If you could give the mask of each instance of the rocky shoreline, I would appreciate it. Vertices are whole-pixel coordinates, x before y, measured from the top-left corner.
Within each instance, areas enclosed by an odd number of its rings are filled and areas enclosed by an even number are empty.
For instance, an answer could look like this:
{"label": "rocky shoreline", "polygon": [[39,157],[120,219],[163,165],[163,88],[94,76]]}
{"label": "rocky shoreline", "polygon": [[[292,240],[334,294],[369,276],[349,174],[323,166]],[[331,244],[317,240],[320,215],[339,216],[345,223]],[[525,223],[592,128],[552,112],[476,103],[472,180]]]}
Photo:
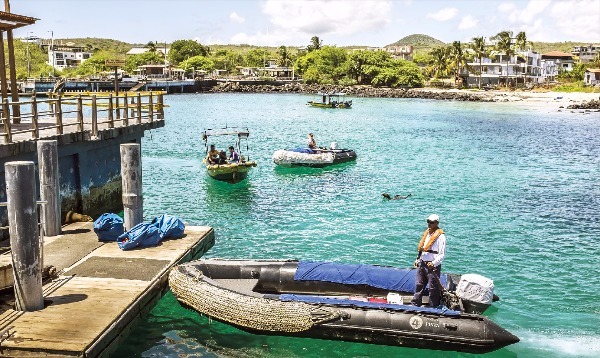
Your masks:
{"label": "rocky shoreline", "polygon": [[[411,98],[441,100],[480,102],[504,102],[527,101],[538,101],[542,100],[555,102],[559,100],[566,101],[569,94],[522,92],[486,91],[424,88],[405,89],[401,88],[379,88],[361,85],[351,86],[316,85],[312,84],[290,83],[272,85],[266,84],[248,85],[232,81],[220,83],[212,88],[209,92],[220,93],[298,93],[309,94],[320,93],[342,92],[352,97],[397,98]],[[593,109],[600,110],[600,100],[592,99],[586,102],[586,98],[598,97],[598,94],[572,94],[577,97],[568,101],[577,103],[569,105],[566,109],[583,109],[588,110]]]}

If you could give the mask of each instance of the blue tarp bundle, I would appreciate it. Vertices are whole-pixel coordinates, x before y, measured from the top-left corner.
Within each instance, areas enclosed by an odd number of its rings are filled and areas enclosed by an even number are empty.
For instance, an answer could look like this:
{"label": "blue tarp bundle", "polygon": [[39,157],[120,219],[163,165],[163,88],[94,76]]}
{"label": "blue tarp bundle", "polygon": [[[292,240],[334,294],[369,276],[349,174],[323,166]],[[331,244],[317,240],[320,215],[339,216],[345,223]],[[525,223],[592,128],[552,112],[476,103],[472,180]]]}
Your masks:
{"label": "blue tarp bundle", "polygon": [[99,240],[104,241],[116,241],[119,236],[124,233],[123,219],[117,215],[112,213],[104,213],[95,221],[93,227],[94,231],[97,235]]}
{"label": "blue tarp bundle", "polygon": [[425,312],[438,314],[455,316],[460,315],[460,311],[455,311],[444,307],[440,309],[436,308],[412,306],[413,305],[405,305],[384,303],[366,302],[347,299],[340,299],[316,296],[306,295],[283,294],[278,298],[282,301],[289,301],[322,304],[345,306],[365,308],[373,308],[400,311],[421,312]]}
{"label": "blue tarp bundle", "polygon": [[149,223],[140,223],[118,237],[117,242],[119,246],[122,250],[132,249],[136,247],[147,247],[157,245],[160,240],[168,238],[177,238],[182,236],[184,232],[185,226],[179,218],[165,214],[158,217],[156,217]]}
{"label": "blue tarp bundle", "polygon": [[[403,269],[360,264],[349,264],[326,262],[300,261],[293,280],[304,281],[308,280],[315,281],[323,281],[346,284],[361,284],[388,290],[392,291],[409,292],[414,292],[416,283],[416,276],[417,270],[413,269]],[[445,288],[447,279],[446,274],[442,274],[440,280]]]}
{"label": "blue tarp bundle", "polygon": [[288,151],[300,153],[313,154],[315,153],[312,149],[308,148],[298,147],[300,148],[287,149]]}

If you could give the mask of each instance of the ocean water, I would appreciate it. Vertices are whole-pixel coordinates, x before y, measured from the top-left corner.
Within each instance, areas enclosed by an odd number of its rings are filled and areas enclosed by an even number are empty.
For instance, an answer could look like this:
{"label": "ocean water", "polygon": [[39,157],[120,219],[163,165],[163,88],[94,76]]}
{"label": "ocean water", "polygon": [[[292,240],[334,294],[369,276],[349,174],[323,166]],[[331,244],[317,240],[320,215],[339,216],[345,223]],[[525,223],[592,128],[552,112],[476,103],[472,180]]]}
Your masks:
{"label": "ocean water", "polygon": [[[600,114],[556,110],[556,105],[511,103],[472,103],[406,99],[354,98],[354,109],[332,110],[313,108],[304,105],[311,96],[282,94],[196,94],[166,96],[166,127],[147,133],[142,143],[145,219],[164,213],[176,214],[192,225],[214,226],[217,243],[204,257],[329,260],[410,267],[416,255],[416,247],[429,214],[437,213],[448,238],[448,250],[443,271],[480,274],[495,280],[495,291],[501,298],[485,315],[520,338],[521,342],[487,355],[491,357],[600,357],[600,276],[598,270],[600,223]],[[469,354],[299,338],[252,335],[186,310],[168,293],[116,351],[118,356],[171,357],[461,357]],[[227,126],[248,126],[251,135],[243,154],[258,162],[246,181],[234,185],[214,181],[207,176],[200,160],[206,152],[200,134],[205,129]],[[357,162],[321,169],[287,169],[275,167],[270,158],[276,149],[304,145],[308,132],[313,132],[319,146],[335,142],[358,153]],[[384,201],[381,193],[413,195],[405,200]],[[214,141],[219,149],[234,143],[219,139]]]}

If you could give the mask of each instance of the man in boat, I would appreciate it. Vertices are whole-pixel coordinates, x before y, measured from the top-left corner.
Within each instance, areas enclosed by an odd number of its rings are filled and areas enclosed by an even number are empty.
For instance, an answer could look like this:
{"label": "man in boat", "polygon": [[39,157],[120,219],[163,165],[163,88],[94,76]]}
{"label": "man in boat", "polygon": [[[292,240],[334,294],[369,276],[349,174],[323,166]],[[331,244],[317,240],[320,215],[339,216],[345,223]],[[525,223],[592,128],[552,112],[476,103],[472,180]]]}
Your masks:
{"label": "man in boat", "polygon": [[239,155],[235,150],[233,146],[229,146],[229,152],[228,161],[231,163],[238,163],[240,159],[239,160]]}
{"label": "man in boat", "polygon": [[317,145],[315,140],[313,136],[313,133],[309,133],[308,137],[308,141],[307,142],[308,148],[313,149],[317,149]]}
{"label": "man in boat", "polygon": [[211,143],[209,152],[207,153],[206,162],[210,164],[219,164],[219,152],[216,148],[214,144],[212,144]]}
{"label": "man in boat", "polygon": [[411,304],[418,306],[422,306],[422,297],[429,282],[429,307],[438,307],[440,304],[442,287],[440,281],[441,265],[445,257],[446,251],[446,238],[444,232],[439,226],[439,216],[435,214],[431,214],[427,219],[428,228],[424,232],[418,245],[418,256],[414,263],[417,270],[416,284],[415,291]]}

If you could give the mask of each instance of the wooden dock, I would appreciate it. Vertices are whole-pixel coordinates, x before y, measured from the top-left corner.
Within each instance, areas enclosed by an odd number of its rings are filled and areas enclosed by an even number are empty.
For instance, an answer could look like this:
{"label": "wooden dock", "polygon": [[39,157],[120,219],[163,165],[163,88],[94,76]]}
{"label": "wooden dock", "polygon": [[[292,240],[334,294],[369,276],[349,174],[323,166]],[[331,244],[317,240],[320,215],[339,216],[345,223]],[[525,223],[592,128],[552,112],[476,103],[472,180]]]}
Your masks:
{"label": "wooden dock", "polygon": [[[186,227],[184,238],[161,241],[157,247],[121,251],[115,242],[99,242],[92,228],[92,223],[76,223],[63,227],[63,235],[45,238],[44,247],[44,266],[53,265],[58,271],[58,277],[43,286],[45,309],[32,312],[19,312],[7,307],[6,302],[0,310],[0,356],[71,356],[90,357],[107,356],[128,333],[142,315],[150,311],[168,289],[168,272],[173,266],[199,257],[214,245],[214,230],[209,227]],[[0,255],[0,280],[12,275],[10,265],[10,252]]]}

